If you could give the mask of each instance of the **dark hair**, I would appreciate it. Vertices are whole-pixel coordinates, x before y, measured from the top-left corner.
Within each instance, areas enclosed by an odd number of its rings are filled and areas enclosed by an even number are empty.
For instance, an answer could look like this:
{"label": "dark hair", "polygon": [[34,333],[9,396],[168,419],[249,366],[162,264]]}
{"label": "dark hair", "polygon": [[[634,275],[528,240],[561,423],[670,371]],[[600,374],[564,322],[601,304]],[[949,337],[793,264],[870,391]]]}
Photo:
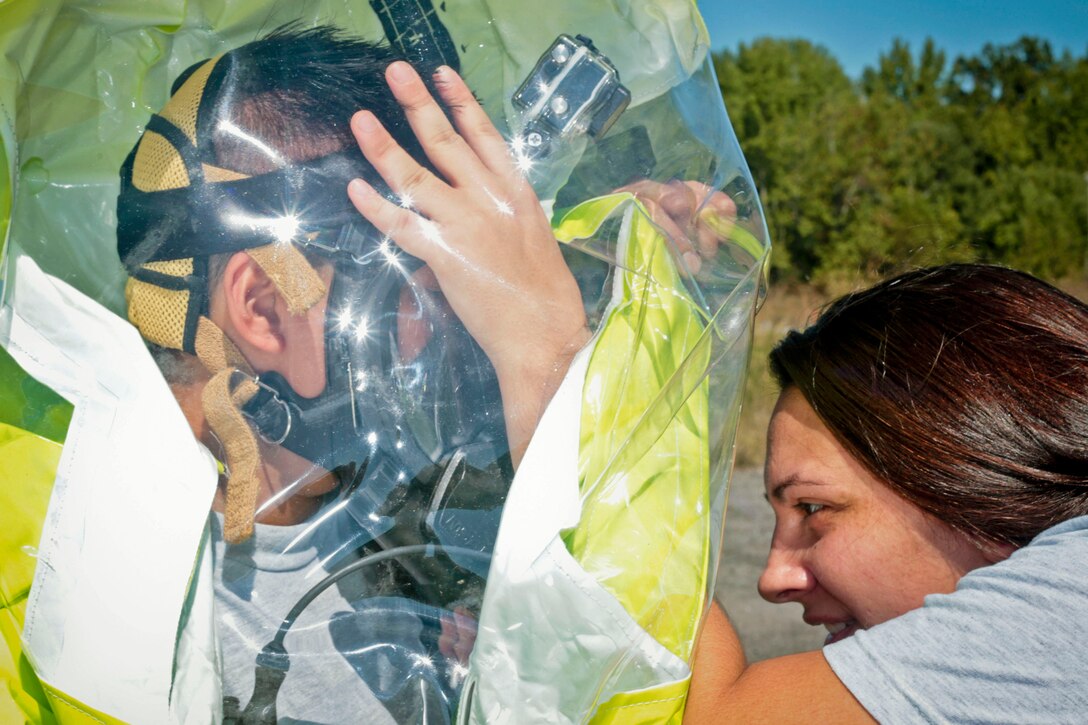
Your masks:
{"label": "dark hair", "polygon": [[[202,88],[198,107],[193,108],[200,159],[226,170],[253,177],[334,154],[355,160],[349,168],[381,186],[376,171],[363,159],[350,128],[350,117],[361,108],[373,112],[404,150],[430,169],[427,158],[384,78],[387,65],[403,58],[388,46],[352,37],[331,26],[304,28],[298,23],[285,24],[260,38],[223,53]],[[122,167],[122,192],[118,204],[118,247],[121,258],[130,267],[159,253],[159,244],[175,236],[175,227],[190,228],[189,195],[179,203],[150,203],[134,192],[129,200],[131,166],[143,136]],[[205,289],[204,293],[190,296],[188,320],[206,312],[207,291],[219,283],[225,263],[240,246],[228,241],[226,251],[213,248],[222,239],[211,234],[212,248],[199,248],[191,235],[182,235],[187,255],[202,259],[187,279],[191,290]],[[179,352],[147,343],[168,380],[181,383],[192,380],[189,366]],[[307,178],[346,199],[347,180],[332,174]],[[191,76],[208,62],[202,59],[180,74],[172,84],[173,97]],[[319,260],[307,249],[302,251],[315,266]],[[175,199],[179,191],[172,189],[160,192]],[[190,197],[202,200],[202,191],[196,190]],[[122,230],[134,230],[123,240]]]}
{"label": "dark hair", "polygon": [[795,385],[848,452],[891,488],[930,514],[973,537],[1021,546],[1050,525],[1088,513],[1088,306],[1030,275],[997,266],[957,264],[913,271],[831,302],[811,327],[790,333],[771,353],[771,368],[783,388]]}
{"label": "dark hair", "polygon": [[[305,29],[294,23],[276,29],[266,36],[228,52],[220,62],[229,64],[220,84],[213,113],[217,119],[225,119],[281,154],[287,160],[298,163],[346,149],[357,149],[348,121],[360,109],[371,110],[404,148],[421,161],[427,161],[400,108],[384,80],[385,67],[402,57],[389,47],[348,36],[329,25]],[[217,122],[212,139],[216,159],[223,167],[251,175],[272,171],[267,156],[254,152],[254,145],[219,129],[230,128]],[[185,80],[185,73],[175,83],[175,87]]]}
{"label": "dark hair", "polygon": [[120,170],[121,182],[117,205],[118,255],[131,272],[148,262],[195,258],[260,246],[277,240],[268,230],[241,228],[223,221],[217,212],[226,206],[258,212],[305,208],[308,230],[341,228],[344,218],[357,219],[346,194],[349,180],[362,176],[384,192],[382,180],[361,154],[350,129],[350,117],[361,108],[373,112],[404,150],[425,166],[430,166],[402,110],[384,79],[385,68],[399,56],[387,47],[344,35],[330,25],[304,29],[292,23],[210,60],[194,64],[175,81],[171,99],[161,114],[154,114]]}

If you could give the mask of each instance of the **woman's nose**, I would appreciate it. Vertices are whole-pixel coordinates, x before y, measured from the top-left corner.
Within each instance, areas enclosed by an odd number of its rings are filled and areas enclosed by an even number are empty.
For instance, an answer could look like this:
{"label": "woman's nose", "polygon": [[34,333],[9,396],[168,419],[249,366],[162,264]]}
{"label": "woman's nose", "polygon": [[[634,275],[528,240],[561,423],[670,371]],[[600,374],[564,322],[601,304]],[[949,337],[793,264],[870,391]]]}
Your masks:
{"label": "woman's nose", "polygon": [[759,593],[766,600],[772,603],[782,603],[794,601],[815,587],[815,578],[804,562],[803,557],[799,551],[782,546],[776,539],[772,544],[764,570],[761,575],[758,584]]}

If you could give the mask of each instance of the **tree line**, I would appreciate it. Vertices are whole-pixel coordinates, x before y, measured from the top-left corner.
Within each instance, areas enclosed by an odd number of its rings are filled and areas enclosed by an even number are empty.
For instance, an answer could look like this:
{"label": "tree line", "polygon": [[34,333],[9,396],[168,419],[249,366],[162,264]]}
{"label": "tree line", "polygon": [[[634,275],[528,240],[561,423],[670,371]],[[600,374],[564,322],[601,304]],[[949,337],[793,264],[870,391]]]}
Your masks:
{"label": "tree line", "polygon": [[957,57],[951,64],[930,39],[917,55],[901,40],[853,82],[828,50],[804,40],[765,38],[714,54],[714,61],[726,106],[760,192],[773,241],[772,272],[780,280],[828,283],[840,278],[877,277],[908,267],[952,261],[976,260],[1006,264],[1053,279],[1084,274],[1088,266],[1088,58],[1054,53],[1047,41],[1025,36],[1012,45],[987,45],[977,56]]}

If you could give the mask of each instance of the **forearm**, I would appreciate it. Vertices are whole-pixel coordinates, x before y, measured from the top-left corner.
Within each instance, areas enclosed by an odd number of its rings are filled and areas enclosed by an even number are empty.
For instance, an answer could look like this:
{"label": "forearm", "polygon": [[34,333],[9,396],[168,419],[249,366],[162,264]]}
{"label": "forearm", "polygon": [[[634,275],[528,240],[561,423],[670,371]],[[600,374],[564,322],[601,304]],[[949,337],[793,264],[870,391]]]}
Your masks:
{"label": "forearm", "polygon": [[690,722],[702,722],[701,716],[714,712],[723,692],[736,685],[747,667],[747,660],[739,637],[721,607],[715,601],[709,609],[695,652],[691,686],[689,692],[685,719]]}
{"label": "forearm", "polygon": [[692,681],[684,717],[685,723],[771,722],[782,723],[798,722],[873,723],[873,719],[834,674],[821,652],[809,652],[775,658],[748,665],[738,636],[722,609],[715,603],[709,611],[695,652]]}
{"label": "forearm", "polygon": [[502,399],[511,458],[514,466],[518,465],[546,408],[563,380],[574,357],[590,338],[591,332],[583,325],[558,352],[533,351],[533,354],[520,356],[517,361],[497,364],[496,368]]}

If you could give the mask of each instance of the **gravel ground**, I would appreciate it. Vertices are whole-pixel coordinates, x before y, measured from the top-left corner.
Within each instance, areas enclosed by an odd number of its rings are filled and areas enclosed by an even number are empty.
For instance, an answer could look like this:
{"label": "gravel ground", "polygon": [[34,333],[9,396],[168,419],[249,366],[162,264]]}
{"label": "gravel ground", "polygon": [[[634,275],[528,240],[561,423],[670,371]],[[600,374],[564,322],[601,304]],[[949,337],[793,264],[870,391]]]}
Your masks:
{"label": "gravel ground", "polygon": [[773,527],[773,513],[765,499],[761,469],[744,469],[734,472],[727,511],[723,550],[716,583],[716,596],[725,608],[739,633],[750,661],[820,648],[827,633],[823,628],[810,627],[801,620],[802,609],[799,604],[774,605],[763,600],[755,588],[765,562]]}

